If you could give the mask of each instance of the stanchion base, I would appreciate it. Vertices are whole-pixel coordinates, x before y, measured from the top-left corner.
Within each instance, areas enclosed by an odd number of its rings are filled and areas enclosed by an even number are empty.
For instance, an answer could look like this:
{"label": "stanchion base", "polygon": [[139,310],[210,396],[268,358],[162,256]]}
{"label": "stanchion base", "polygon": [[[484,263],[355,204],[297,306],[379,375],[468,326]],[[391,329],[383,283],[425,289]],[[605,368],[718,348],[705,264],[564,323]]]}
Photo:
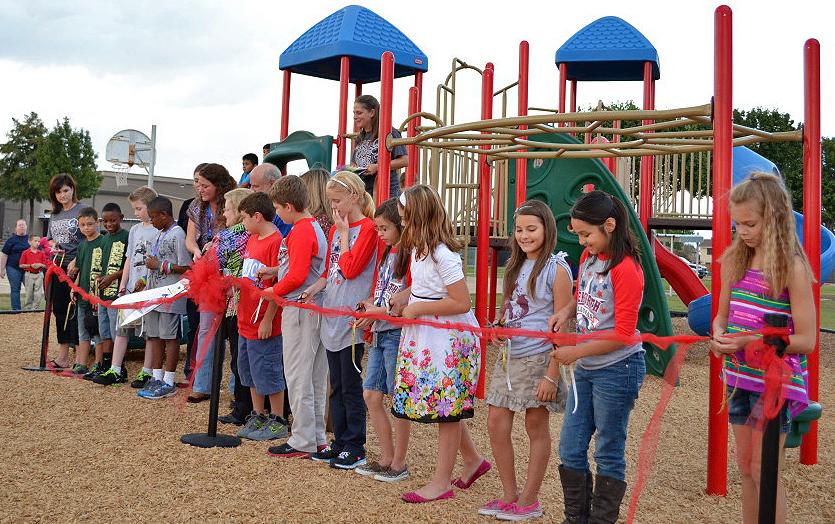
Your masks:
{"label": "stanchion base", "polygon": [[25,366],[21,368],[22,370],[31,371],[53,371],[53,368],[37,366]]}
{"label": "stanchion base", "polygon": [[180,440],[183,443],[202,448],[224,447],[225,448],[238,447],[241,443],[241,439],[236,436],[218,434],[214,437],[210,436],[206,433],[195,433],[191,434],[187,434],[182,436]]}

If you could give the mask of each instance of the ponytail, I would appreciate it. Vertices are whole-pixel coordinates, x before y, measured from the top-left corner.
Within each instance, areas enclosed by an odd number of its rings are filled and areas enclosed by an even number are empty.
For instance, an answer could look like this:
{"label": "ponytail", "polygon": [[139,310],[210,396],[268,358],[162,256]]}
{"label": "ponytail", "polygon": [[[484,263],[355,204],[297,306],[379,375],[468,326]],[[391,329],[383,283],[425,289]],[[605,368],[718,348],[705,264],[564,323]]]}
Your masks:
{"label": "ponytail", "polygon": [[637,263],[640,255],[637,239],[629,226],[629,216],[625,205],[617,198],[603,191],[596,190],[586,194],[576,201],[570,212],[570,217],[603,228],[606,221],[611,218],[615,220],[615,226],[610,235],[609,245],[607,251],[610,257],[609,263],[601,274],[606,274],[628,256],[635,258]]}
{"label": "ponytail", "polygon": [[358,175],[349,171],[338,171],[327,183],[327,189],[339,191],[358,196],[358,204],[363,215],[369,218],[374,218],[375,208],[373,198],[366,192],[364,183]]}
{"label": "ponytail", "polygon": [[363,215],[369,218],[373,218],[375,213],[375,204],[371,195],[366,191],[362,194],[362,199],[361,206]]}

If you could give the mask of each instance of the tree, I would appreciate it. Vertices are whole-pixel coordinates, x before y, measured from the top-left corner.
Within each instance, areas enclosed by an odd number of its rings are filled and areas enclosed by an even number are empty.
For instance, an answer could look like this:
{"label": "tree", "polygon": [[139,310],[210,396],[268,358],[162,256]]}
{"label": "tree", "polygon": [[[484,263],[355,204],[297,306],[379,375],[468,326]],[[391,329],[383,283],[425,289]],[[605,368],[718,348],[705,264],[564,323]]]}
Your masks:
{"label": "tree", "polygon": [[822,212],[821,221],[825,226],[831,230],[835,230],[835,138],[828,137],[822,139]]}
{"label": "tree", "polygon": [[29,223],[32,224],[34,217],[34,202],[43,198],[45,191],[44,182],[36,176],[37,154],[45,139],[47,129],[42,121],[34,111],[24,117],[22,121],[12,118],[13,127],[7,134],[8,141],[0,146],[0,197],[15,201],[29,201]]}
{"label": "tree", "polygon": [[93,148],[89,132],[83,129],[74,130],[70,124],[69,119],[65,117],[62,121],[56,122],[56,126],[50,131],[37,153],[36,177],[44,182],[43,188],[45,197],[49,179],[57,173],[67,173],[72,175],[76,182],[77,188],[77,195],[79,199],[92,196],[97,192],[103,177],[98,173],[96,162],[97,155]]}

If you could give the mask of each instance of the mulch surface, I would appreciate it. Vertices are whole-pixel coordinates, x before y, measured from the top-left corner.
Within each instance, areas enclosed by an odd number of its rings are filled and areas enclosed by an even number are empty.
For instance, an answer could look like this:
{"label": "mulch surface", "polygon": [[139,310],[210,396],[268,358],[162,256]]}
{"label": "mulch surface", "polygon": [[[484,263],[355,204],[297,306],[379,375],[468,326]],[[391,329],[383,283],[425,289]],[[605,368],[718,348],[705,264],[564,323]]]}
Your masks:
{"label": "mulch surface", "polygon": [[[270,444],[246,441],[235,449],[199,449],[180,443],[180,435],[206,430],[208,403],[186,404],[183,389],[176,398],[157,401],[141,400],[129,386],[106,387],[49,373],[25,372],[20,367],[37,363],[42,316],[37,314],[0,315],[0,366],[5,370],[0,405],[0,509],[0,522],[122,522],[169,521],[238,522],[472,522],[488,520],[475,514],[479,505],[501,494],[499,476],[494,470],[467,491],[458,490],[453,500],[429,505],[407,505],[398,499],[402,492],[419,487],[432,475],[437,437],[433,426],[415,424],[408,459],[413,478],[401,484],[386,484],[305,460],[271,458],[265,453]],[[640,500],[636,522],[740,522],[740,480],[733,461],[733,437],[730,443],[727,498],[705,495],[708,394],[708,359],[705,345],[693,345],[683,367],[680,383],[665,414],[653,474]],[[825,410],[835,405],[835,335],[821,334],[821,401],[825,409],[820,425],[818,466],[800,466],[798,449],[787,450],[785,474],[789,496],[789,522],[835,522],[835,418]],[[630,488],[620,513],[623,521],[636,472],[639,441],[661,394],[662,380],[648,376],[631,418],[627,457]],[[540,496],[548,522],[561,522],[562,498],[557,472],[557,445],[562,415],[552,415],[553,456]],[[491,457],[486,425],[487,406],[480,402],[470,427],[481,451]],[[525,473],[527,445],[523,421],[517,420],[514,436],[520,485]],[[373,458],[379,449],[369,425],[369,455]],[[688,334],[685,320],[675,319],[677,331]],[[131,376],[139,370],[140,360],[127,363]],[[225,414],[229,398],[224,391],[220,411]],[[231,434],[238,428],[220,425],[220,432]],[[489,370],[496,355],[488,356]]]}

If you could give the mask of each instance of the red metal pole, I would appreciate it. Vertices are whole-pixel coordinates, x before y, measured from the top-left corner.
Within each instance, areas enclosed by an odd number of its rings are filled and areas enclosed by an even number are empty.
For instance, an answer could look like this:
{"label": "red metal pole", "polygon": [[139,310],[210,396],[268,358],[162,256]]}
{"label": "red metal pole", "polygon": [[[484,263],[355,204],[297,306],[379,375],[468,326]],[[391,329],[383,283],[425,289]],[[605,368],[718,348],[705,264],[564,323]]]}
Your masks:
{"label": "red metal pole", "polygon": [[[722,5],[715,10],[714,106],[713,187],[713,231],[712,274],[716,276],[712,282],[712,293],[711,318],[716,317],[721,289],[721,269],[720,258],[731,242],[731,227],[729,213],[729,194],[731,187],[732,155],[732,11],[728,6]],[[710,353],[707,478],[707,494],[725,496],[727,492],[728,412],[723,406],[724,388],[722,377],[723,359]]]}
{"label": "red metal pole", "polygon": [[[570,112],[577,112],[577,101],[576,97],[577,89],[577,80],[571,80],[570,87]],[[569,124],[572,126],[576,125],[576,121]],[[576,133],[571,135],[576,136]]]}
{"label": "red metal pole", "polygon": [[[480,173],[479,180],[476,273],[476,309],[475,314],[480,325],[484,327],[487,323],[487,311],[490,229],[491,213],[491,168],[486,155],[480,155],[479,160]],[[492,119],[492,108],[493,78],[494,72],[492,63],[487,63],[482,76],[482,97],[481,120]],[[490,146],[484,145],[482,149],[488,150]]]}
{"label": "red metal pole", "polygon": [[381,96],[378,135],[379,139],[377,183],[376,192],[376,204],[380,205],[389,198],[390,190],[390,171],[391,159],[390,152],[386,144],[387,138],[391,134],[392,124],[392,110],[394,67],[394,57],[391,52],[387,51],[382,54],[381,65]]}
{"label": "red metal pole", "polygon": [[498,257],[498,250],[494,248],[491,248],[490,284],[489,309],[489,322],[495,322],[496,317],[497,291],[497,279]]}
{"label": "red metal pole", "polygon": [[[518,116],[527,116],[528,112],[529,76],[529,43],[526,41],[521,41],[519,48],[518,100],[518,108],[517,112]],[[516,159],[516,184],[515,207],[517,207],[526,200],[527,184],[527,159]],[[528,125],[522,124],[518,129],[523,130],[528,129]],[[491,311],[495,310],[494,306]]]}
{"label": "red metal pole", "polygon": [[[559,113],[566,113],[566,99],[567,65],[563,63],[559,67],[559,85],[558,108]],[[565,127],[565,123],[560,123],[557,127]]]}
{"label": "red metal pole", "polygon": [[361,96],[363,91],[363,84],[359,82],[358,82],[356,83],[355,84],[355,99]]}
{"label": "red metal pole", "polygon": [[[643,156],[641,160],[639,194],[639,216],[641,224],[645,232],[649,234],[649,227],[648,222],[652,212],[653,161],[653,157],[649,156]],[[647,110],[654,109],[652,93],[652,65],[649,61],[644,63],[643,98],[643,109]],[[642,120],[643,125],[647,125],[653,122],[650,120]]]}
{"label": "red metal pole", "polygon": [[[408,158],[408,163],[406,169],[405,187],[410,187],[415,184],[418,162],[418,155],[417,146],[414,144],[407,146]],[[411,87],[409,90],[409,115],[417,113],[417,107],[418,87]],[[414,137],[417,133],[417,118],[413,118],[408,121],[407,137]]]}
{"label": "red metal pole", "polygon": [[291,76],[291,72],[288,70],[284,70],[283,79],[282,102],[282,108],[280,126],[280,140],[283,140],[287,137],[289,128],[289,112]]}
{"label": "red metal pole", "polygon": [[[416,98],[415,112],[422,112],[422,95],[423,73],[424,72],[418,71],[415,74],[415,78]],[[414,173],[418,173],[420,170],[420,155],[416,154],[413,162],[409,159],[410,165],[414,165]],[[414,120],[416,131],[421,124],[421,118],[419,117]]]}
{"label": "red metal pole", "polygon": [[[815,280],[812,287],[816,312],[816,340],[814,353],[807,355],[808,383],[810,400],[814,402],[819,401],[819,365],[820,298],[820,264],[821,198],[822,188],[821,173],[820,88],[820,43],[815,39],[808,39],[804,47],[804,123],[803,136],[804,172],[804,196],[803,201],[804,223],[803,230],[805,251],[810,262]],[[804,435],[800,450],[800,460],[802,464],[809,465],[817,464],[818,431],[818,421],[812,421],[809,432]]]}
{"label": "red metal pole", "polygon": [[342,56],[340,63],[340,86],[339,107],[338,130],[336,141],[337,143],[337,165],[342,166],[346,164],[346,144],[348,101],[348,94],[350,73],[350,59],[346,56]]}

